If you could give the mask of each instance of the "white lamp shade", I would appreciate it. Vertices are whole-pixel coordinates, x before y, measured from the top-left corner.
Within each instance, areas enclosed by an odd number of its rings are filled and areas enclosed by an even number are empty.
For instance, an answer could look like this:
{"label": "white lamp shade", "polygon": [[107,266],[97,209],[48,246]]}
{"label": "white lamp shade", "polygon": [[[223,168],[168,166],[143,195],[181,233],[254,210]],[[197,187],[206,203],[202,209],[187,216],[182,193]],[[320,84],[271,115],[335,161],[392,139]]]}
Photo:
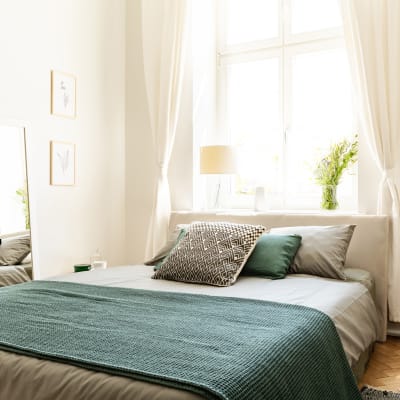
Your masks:
{"label": "white lamp shade", "polygon": [[215,145],[211,146],[205,146],[200,148],[200,174],[236,174],[236,165],[235,152],[233,146],[223,145]]}

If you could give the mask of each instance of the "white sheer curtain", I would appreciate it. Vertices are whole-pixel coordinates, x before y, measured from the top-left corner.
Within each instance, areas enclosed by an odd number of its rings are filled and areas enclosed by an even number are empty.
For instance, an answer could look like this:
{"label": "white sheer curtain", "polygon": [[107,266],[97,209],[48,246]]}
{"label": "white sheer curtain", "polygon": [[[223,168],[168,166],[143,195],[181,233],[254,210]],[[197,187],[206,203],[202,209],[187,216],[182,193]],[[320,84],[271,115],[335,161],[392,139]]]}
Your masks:
{"label": "white sheer curtain", "polygon": [[400,157],[400,0],[342,0],[342,5],[346,42],[348,47],[356,93],[358,97],[362,130],[366,133],[369,145],[382,174],[377,211],[381,214],[391,215],[392,219],[391,263],[389,269],[389,319],[394,322],[400,322],[400,228],[399,211]]}
{"label": "white sheer curtain", "polygon": [[179,111],[185,58],[187,35],[189,0],[142,0],[142,22],[143,52],[145,79],[156,167],[158,176],[147,242],[146,256],[151,257],[165,243],[171,209],[169,187],[167,173],[174,142]]}

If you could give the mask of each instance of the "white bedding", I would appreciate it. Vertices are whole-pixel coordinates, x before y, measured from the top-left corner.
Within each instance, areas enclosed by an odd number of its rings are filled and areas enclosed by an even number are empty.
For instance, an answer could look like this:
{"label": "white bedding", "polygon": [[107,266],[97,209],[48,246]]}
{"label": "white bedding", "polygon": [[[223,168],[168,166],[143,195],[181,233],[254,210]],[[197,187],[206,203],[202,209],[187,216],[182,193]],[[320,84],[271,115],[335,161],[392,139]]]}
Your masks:
{"label": "white bedding", "polygon": [[369,292],[362,284],[355,282],[349,282],[298,274],[294,275],[288,275],[285,279],[277,280],[271,280],[253,277],[240,277],[234,285],[229,287],[218,287],[151,279],[154,270],[150,266],[139,265],[135,266],[128,266],[114,267],[107,269],[76,273],[54,278],[52,280],[58,280],[98,285],[155,290],[194,293],[219,296],[239,297],[303,305],[317,309],[329,315],[334,322],[340,337],[349,362],[353,366],[357,361],[361,354],[365,350],[377,339],[378,321],[375,305]]}

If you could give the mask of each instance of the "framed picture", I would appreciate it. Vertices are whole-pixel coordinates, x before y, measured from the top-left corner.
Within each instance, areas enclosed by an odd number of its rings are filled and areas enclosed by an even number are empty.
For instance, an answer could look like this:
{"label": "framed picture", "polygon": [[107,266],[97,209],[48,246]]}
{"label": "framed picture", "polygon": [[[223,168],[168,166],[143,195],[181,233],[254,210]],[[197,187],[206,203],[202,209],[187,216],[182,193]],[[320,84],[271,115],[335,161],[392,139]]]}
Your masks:
{"label": "framed picture", "polygon": [[54,141],[50,141],[50,184],[60,186],[71,186],[75,184],[75,144]]}
{"label": "framed picture", "polygon": [[75,118],[76,114],[76,78],[72,75],[52,70],[51,73],[51,114],[64,117],[71,118]]}

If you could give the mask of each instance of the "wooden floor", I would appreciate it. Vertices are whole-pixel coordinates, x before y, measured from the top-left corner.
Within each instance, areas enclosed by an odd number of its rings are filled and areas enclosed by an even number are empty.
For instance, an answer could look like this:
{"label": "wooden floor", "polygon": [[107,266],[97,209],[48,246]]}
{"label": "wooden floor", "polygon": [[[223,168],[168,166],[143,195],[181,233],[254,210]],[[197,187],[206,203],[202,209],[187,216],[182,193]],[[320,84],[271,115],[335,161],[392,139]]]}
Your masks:
{"label": "wooden floor", "polygon": [[386,343],[378,343],[375,345],[375,349],[369,362],[367,370],[361,382],[360,386],[367,385],[383,389],[395,391],[400,391],[400,337],[389,337]]}

